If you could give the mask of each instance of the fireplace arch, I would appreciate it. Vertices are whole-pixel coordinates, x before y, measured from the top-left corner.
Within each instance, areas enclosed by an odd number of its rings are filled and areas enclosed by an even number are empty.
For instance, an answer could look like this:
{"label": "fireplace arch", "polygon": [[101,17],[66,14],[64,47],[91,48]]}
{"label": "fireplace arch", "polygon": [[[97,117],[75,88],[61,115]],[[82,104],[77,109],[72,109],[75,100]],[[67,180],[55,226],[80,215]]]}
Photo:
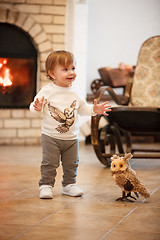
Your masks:
{"label": "fireplace arch", "polygon": [[[44,80],[44,64],[46,56],[53,50],[50,40],[48,37],[41,24],[38,23],[33,17],[28,14],[13,10],[9,9],[0,9],[0,23],[1,27],[7,26],[11,29],[16,31],[18,34],[18,39],[15,36],[15,40],[13,40],[12,34],[9,33],[9,38],[0,43],[0,57],[2,62],[2,58],[7,58],[9,54],[14,62],[17,62],[13,59],[20,59],[25,60],[25,58],[29,59],[31,65],[31,60],[34,61],[35,68],[34,69],[34,88],[32,92],[32,97],[27,94],[24,96],[18,92],[23,92],[19,90],[16,94],[12,92],[13,97],[9,101],[7,95],[9,91],[5,88],[0,85],[0,108],[28,108],[29,104],[33,99],[33,97],[38,89],[43,86]],[[22,36],[26,38],[26,42],[23,46],[20,40]],[[6,48],[7,42],[12,43],[9,44],[8,53]],[[28,103],[21,104],[25,98]],[[15,103],[14,101],[17,97],[18,95],[19,99]],[[10,45],[14,45],[14,47],[10,47]],[[19,43],[20,44],[16,44],[18,40]],[[25,49],[29,49],[26,52]],[[0,80],[2,83],[2,78]],[[1,104],[3,102],[6,104]],[[15,50],[18,49],[18,51]],[[0,65],[1,67],[1,62]],[[3,96],[2,94],[3,91]]]}

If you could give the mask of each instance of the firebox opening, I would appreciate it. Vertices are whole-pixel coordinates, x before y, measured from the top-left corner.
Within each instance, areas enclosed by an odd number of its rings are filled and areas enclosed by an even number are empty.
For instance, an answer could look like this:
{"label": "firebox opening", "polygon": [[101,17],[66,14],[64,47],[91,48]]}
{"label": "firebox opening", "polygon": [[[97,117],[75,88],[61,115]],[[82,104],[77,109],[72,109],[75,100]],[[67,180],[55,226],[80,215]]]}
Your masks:
{"label": "firebox opening", "polygon": [[0,42],[0,108],[28,108],[30,103],[32,102],[34,97],[36,93],[37,66],[37,51],[34,45],[30,36],[25,32],[21,29],[14,25],[6,23],[0,23],[0,31],[1,35]]}

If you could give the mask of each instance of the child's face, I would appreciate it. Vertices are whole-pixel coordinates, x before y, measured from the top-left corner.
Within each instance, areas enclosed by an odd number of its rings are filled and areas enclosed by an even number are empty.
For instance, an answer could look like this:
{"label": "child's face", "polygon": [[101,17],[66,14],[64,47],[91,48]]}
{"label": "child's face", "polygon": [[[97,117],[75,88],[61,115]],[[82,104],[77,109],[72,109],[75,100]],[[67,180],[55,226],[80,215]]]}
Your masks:
{"label": "child's face", "polygon": [[73,63],[69,65],[70,66],[65,67],[61,65],[57,64],[54,69],[54,70],[49,71],[49,75],[54,79],[54,83],[59,86],[62,87],[67,87],[71,86],[76,77],[75,69],[75,65]]}

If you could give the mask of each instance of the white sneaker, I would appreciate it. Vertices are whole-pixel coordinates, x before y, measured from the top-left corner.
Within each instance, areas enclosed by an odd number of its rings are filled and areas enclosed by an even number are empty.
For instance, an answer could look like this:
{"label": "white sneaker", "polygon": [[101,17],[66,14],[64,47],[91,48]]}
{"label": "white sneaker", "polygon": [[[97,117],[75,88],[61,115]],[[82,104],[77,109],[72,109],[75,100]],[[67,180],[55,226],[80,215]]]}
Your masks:
{"label": "white sneaker", "polygon": [[52,186],[48,185],[41,185],[40,188],[40,193],[39,198],[44,199],[52,199],[53,197]]}
{"label": "white sneaker", "polygon": [[72,196],[74,197],[83,195],[83,191],[75,184],[68,184],[70,185],[66,185],[64,188],[62,185],[62,194]]}

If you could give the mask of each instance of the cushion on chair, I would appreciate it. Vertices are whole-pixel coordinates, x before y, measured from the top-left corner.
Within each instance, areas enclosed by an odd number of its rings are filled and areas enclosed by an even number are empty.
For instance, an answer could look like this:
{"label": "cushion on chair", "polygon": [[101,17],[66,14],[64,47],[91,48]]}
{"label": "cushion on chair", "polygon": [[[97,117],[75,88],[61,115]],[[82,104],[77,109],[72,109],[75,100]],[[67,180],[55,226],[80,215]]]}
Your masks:
{"label": "cushion on chair", "polygon": [[132,89],[131,94],[131,104],[135,106],[146,107],[160,107],[160,36],[156,36],[151,38],[150,38],[144,42],[139,53],[136,70],[135,71]]}
{"label": "cushion on chair", "polygon": [[123,106],[114,107],[110,113],[109,112],[109,117],[112,122],[114,122],[122,129],[128,131],[132,133],[141,133],[146,134],[146,132],[149,136],[150,132],[153,136],[153,133],[158,134],[160,133],[160,112],[159,110],[158,112],[156,108],[139,107],[139,108],[132,106],[133,107]]}

